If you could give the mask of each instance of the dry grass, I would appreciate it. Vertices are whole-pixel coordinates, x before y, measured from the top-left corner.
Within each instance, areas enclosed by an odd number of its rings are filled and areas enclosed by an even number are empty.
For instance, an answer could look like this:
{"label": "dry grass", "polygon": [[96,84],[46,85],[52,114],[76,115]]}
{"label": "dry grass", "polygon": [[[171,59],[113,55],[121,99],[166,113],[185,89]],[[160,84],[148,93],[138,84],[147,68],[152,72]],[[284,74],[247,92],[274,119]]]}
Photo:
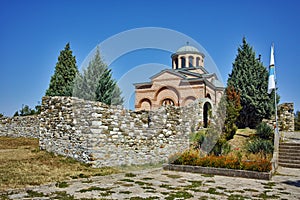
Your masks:
{"label": "dry grass", "polygon": [[9,188],[22,188],[31,185],[39,185],[50,182],[55,182],[77,177],[85,177],[110,174],[119,172],[118,170],[111,168],[105,168],[95,169],[69,158],[59,156],[43,151],[39,151],[38,143],[38,139],[18,138],[0,137],[0,192]]}

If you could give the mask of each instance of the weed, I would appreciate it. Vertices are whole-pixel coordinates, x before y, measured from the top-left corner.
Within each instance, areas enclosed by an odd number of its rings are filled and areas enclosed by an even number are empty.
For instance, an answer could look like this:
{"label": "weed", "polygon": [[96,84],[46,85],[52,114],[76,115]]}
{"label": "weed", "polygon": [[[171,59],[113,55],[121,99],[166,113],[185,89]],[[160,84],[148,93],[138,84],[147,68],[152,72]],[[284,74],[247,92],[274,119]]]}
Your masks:
{"label": "weed", "polygon": [[290,195],[292,193],[284,191],[280,191],[281,195],[282,194]]}
{"label": "weed", "polygon": [[61,188],[66,188],[70,185],[66,182],[57,182],[55,185],[56,187]]}
{"label": "weed", "polygon": [[162,195],[169,195],[171,193],[167,192],[161,192]]}
{"label": "weed", "polygon": [[155,190],[155,188],[148,186],[143,186],[142,189],[149,190]]}
{"label": "weed", "polygon": [[201,200],[209,200],[211,198],[207,196],[202,196],[198,199]]}
{"label": "weed", "polygon": [[202,186],[202,181],[187,181],[191,183],[191,185],[184,186],[184,188],[188,189],[195,188]]}

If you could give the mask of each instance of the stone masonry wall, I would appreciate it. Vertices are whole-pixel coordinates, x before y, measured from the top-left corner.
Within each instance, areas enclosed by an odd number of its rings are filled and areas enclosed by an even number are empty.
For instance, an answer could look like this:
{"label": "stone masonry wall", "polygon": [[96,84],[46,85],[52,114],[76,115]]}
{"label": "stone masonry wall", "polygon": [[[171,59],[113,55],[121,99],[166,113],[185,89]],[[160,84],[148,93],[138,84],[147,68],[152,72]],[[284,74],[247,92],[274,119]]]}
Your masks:
{"label": "stone masonry wall", "polygon": [[[294,117],[295,119],[294,112],[294,104],[292,103],[285,103],[278,105],[278,125],[279,131],[284,131],[293,132],[294,130]],[[275,116],[274,116],[269,120],[263,120],[273,128],[276,123]]]}
{"label": "stone masonry wall", "polygon": [[42,111],[40,115],[40,148],[48,151],[63,155],[65,155],[90,164],[95,167],[155,163],[161,162],[166,160],[170,154],[178,152],[188,147],[189,143],[189,134],[193,130],[197,129],[202,117],[202,103],[198,102],[188,107],[184,108],[166,107],[154,112],[135,112],[127,110],[117,106],[108,106],[99,102],[87,101],[72,97],[44,97],[42,101]]}
{"label": "stone masonry wall", "polygon": [[0,118],[0,136],[17,137],[24,137],[39,138],[39,116],[37,115],[34,115],[30,116],[20,116],[11,118],[7,117],[4,117]]}

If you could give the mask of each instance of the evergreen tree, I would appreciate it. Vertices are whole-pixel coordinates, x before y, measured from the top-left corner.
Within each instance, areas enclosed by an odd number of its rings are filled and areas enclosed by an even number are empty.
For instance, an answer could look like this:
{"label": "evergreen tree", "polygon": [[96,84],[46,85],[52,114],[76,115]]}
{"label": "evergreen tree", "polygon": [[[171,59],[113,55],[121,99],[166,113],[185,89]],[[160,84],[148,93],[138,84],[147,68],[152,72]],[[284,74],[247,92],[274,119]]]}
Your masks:
{"label": "evergreen tree", "polygon": [[238,117],[237,124],[239,128],[246,128],[244,127],[254,128],[261,122],[263,118],[270,118],[274,111],[274,90],[270,95],[267,93],[268,83],[268,72],[261,62],[255,58],[255,53],[252,47],[247,43],[245,38],[243,38],[243,43],[238,49],[238,53],[233,64],[233,68],[227,82],[227,86],[233,86],[240,94],[241,99],[240,99],[242,108]]}
{"label": "evergreen tree", "polygon": [[120,96],[120,91],[116,83],[112,78],[111,70],[107,68],[106,68],[104,72],[102,74],[99,80],[98,85],[96,92],[96,100],[107,104],[109,105],[114,104],[122,104],[123,102],[123,100]]}
{"label": "evergreen tree", "polygon": [[95,101],[96,99],[96,92],[99,82],[99,80],[101,76],[107,67],[107,66],[103,61],[101,58],[99,49],[97,47],[96,53],[93,58],[89,63],[88,67],[84,69],[83,70],[83,74],[79,74],[76,78],[73,97],[74,96],[87,100],[90,100]]}
{"label": "evergreen tree", "polygon": [[88,67],[83,70],[83,74],[79,74],[76,78],[74,90],[73,95],[80,98],[88,100],[97,101],[103,102],[109,105],[113,104],[118,105],[123,103],[123,98],[121,98],[121,92],[115,81],[111,78],[111,70],[109,70],[107,65],[104,62],[101,57],[99,49],[97,48],[95,55],[89,63]]}
{"label": "evergreen tree", "polygon": [[70,44],[68,42],[63,50],[61,51],[56,64],[54,75],[51,78],[49,87],[46,92],[46,96],[72,96],[73,87],[75,78],[78,73],[78,69],[77,69],[75,56],[72,55],[72,52],[70,48]]}

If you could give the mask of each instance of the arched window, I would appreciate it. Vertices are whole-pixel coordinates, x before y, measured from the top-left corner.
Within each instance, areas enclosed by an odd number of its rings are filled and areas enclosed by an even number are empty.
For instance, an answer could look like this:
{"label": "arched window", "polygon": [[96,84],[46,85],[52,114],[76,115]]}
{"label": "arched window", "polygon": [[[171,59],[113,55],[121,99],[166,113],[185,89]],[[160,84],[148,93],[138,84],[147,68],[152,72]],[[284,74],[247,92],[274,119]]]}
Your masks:
{"label": "arched window", "polygon": [[199,67],[200,65],[200,58],[198,56],[196,59],[196,66]]}
{"label": "arched window", "polygon": [[207,92],[206,98],[207,98],[211,99],[211,95],[208,93]]}
{"label": "arched window", "polygon": [[178,58],[175,58],[175,69],[178,69]]}
{"label": "arched window", "polygon": [[193,62],[194,58],[191,56],[189,56],[189,67],[193,67]]}
{"label": "arched window", "polygon": [[174,106],[175,105],[172,99],[168,98],[164,99],[162,102],[162,106],[170,106],[168,105]]}
{"label": "arched window", "polygon": [[186,61],[185,57],[181,57],[181,67],[184,68],[186,67]]}

